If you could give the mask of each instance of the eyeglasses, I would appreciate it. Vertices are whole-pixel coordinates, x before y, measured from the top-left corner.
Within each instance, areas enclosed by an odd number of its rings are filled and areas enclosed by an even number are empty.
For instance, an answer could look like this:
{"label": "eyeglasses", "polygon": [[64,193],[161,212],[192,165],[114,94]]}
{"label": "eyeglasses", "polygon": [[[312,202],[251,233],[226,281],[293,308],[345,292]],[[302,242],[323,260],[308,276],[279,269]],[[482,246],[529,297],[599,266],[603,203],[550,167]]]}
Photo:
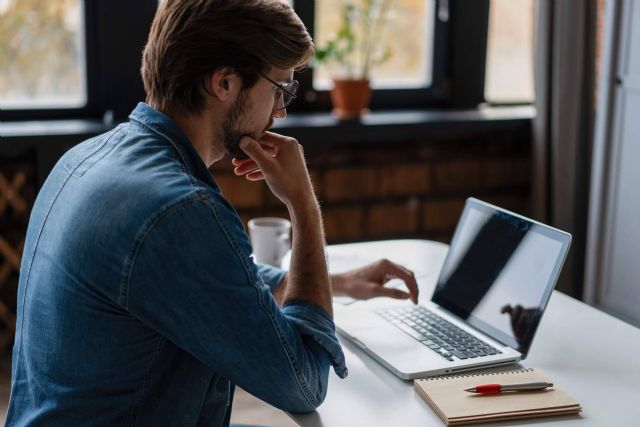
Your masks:
{"label": "eyeglasses", "polygon": [[296,93],[299,87],[299,83],[297,80],[293,80],[287,83],[279,84],[267,76],[261,73],[258,74],[273,84],[276,88],[276,97],[274,101],[274,110],[283,110],[287,108],[293,101],[297,97]]}

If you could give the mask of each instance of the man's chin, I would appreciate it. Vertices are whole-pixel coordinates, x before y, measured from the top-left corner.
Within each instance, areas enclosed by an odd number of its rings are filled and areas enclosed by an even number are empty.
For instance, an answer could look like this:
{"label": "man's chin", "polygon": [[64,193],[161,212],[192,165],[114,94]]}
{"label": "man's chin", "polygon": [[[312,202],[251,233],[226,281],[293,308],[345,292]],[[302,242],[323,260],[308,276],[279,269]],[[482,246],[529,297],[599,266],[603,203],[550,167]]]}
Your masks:
{"label": "man's chin", "polygon": [[229,147],[225,147],[226,154],[230,157],[232,158],[236,158],[241,160],[245,160],[249,158],[247,154],[241,149],[240,149],[238,145],[235,145],[237,146],[233,148]]}
{"label": "man's chin", "polygon": [[[231,143],[226,141],[224,144],[225,150],[227,155],[233,158],[237,158],[241,160],[244,160],[249,158],[245,152],[239,147],[239,140],[245,135],[241,135]],[[244,134],[257,141],[261,140],[271,128],[273,124],[272,120],[264,131],[258,134]]]}
{"label": "man's chin", "polygon": [[234,138],[230,141],[224,141],[224,146],[226,154],[231,158],[246,159],[248,158],[247,154],[239,147],[239,142],[242,136],[237,136],[237,138]]}

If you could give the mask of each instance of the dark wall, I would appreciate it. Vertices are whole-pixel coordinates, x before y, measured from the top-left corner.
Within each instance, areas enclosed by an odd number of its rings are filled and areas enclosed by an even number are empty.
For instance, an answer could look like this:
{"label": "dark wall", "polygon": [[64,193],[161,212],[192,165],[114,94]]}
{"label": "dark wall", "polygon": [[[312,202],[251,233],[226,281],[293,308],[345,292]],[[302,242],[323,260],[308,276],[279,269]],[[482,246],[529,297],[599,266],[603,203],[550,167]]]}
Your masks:
{"label": "dark wall", "polygon": [[[289,126],[280,126],[276,131],[296,137],[303,145],[322,211],[328,243],[335,243],[392,238],[421,238],[449,241],[466,197],[473,196],[526,215],[529,211],[530,177],[530,120],[525,118],[494,122],[484,120],[449,121],[456,113],[437,114],[427,113],[428,122],[422,122],[423,115],[399,115],[392,119],[384,114],[367,119],[368,123],[336,123],[327,115],[301,119],[292,117]],[[64,131],[36,132],[26,136],[0,128],[0,279],[0,353],[10,349],[15,326],[15,304],[21,254],[30,211],[38,190],[61,155],[77,143],[108,129],[100,121],[61,125]],[[245,223],[249,218],[259,216],[288,216],[286,209],[269,191],[264,182],[250,182],[234,175],[229,161],[225,159],[212,167],[211,172],[225,195],[237,209]],[[484,117],[484,113],[473,113],[473,117]]]}

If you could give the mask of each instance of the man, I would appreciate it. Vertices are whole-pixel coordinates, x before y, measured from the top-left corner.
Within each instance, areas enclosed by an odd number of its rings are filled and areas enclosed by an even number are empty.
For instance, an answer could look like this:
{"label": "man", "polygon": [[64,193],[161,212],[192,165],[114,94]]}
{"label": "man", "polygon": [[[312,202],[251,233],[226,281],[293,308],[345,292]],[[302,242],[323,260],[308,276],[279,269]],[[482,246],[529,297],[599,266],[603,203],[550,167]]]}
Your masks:
{"label": "man", "polygon": [[[275,118],[285,118],[287,105],[293,100],[297,84],[291,81],[294,69],[306,64],[313,51],[311,39],[297,16],[286,3],[270,0],[163,0],[156,15],[143,57],[142,73],[148,102],[137,106],[127,123],[73,148],[60,159],[38,195],[29,224],[20,277],[16,339],[14,347],[12,389],[7,426],[228,425],[234,385],[238,385],[272,405],[288,411],[311,411],[325,399],[330,364],[341,378],[348,375],[332,321],[331,292],[365,298],[382,295],[417,300],[417,287],[412,273],[386,260],[331,278],[326,269],[321,216],[298,141],[267,131]],[[287,206],[293,223],[292,255],[289,273],[252,262],[250,244],[239,217],[216,185],[207,168],[226,154],[234,156],[235,174],[250,180],[265,180],[272,192]],[[406,281],[411,294],[381,286],[392,276]]]}

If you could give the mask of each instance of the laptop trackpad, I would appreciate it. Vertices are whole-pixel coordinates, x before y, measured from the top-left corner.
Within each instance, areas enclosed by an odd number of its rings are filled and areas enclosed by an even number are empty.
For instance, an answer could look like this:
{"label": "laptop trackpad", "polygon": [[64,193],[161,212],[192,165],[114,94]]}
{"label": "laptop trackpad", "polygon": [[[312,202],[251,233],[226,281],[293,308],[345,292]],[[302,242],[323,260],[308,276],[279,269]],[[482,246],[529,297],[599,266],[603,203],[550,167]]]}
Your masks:
{"label": "laptop trackpad", "polygon": [[390,323],[374,313],[368,312],[360,312],[357,321],[352,317],[345,331],[366,346],[369,350],[389,363],[401,372],[409,373],[432,369],[444,364],[443,359],[416,340],[408,336]]}

